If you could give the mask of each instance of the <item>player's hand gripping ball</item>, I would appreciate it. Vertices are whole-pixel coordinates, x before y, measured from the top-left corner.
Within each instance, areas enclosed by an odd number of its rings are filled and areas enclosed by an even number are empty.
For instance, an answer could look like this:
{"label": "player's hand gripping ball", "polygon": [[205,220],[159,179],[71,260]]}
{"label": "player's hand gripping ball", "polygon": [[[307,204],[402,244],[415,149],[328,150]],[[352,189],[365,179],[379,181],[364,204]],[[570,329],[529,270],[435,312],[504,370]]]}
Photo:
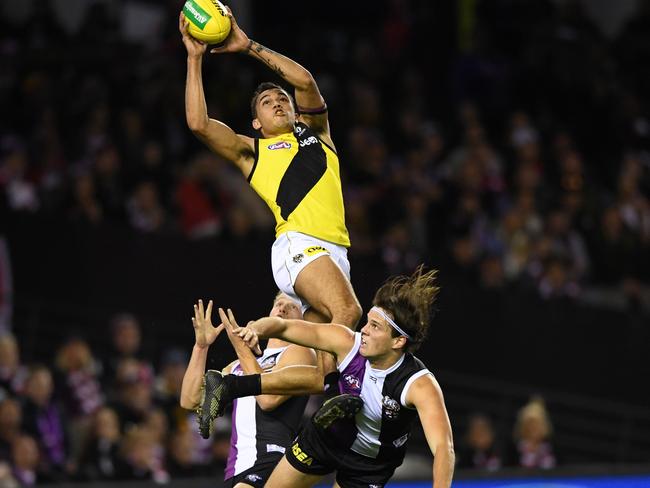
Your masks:
{"label": "player's hand gripping ball", "polygon": [[226,7],[218,0],[187,0],[183,7],[183,13],[189,23],[188,28],[189,34],[196,39],[203,41],[209,44],[217,44],[223,42],[231,31],[231,22]]}

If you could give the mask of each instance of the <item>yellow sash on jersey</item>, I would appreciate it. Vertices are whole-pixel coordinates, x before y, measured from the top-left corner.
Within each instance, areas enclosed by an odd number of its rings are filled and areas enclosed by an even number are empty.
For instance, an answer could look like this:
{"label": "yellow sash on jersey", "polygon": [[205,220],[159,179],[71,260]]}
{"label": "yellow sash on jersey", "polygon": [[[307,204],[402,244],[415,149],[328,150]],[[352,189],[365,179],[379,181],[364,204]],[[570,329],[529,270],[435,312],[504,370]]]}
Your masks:
{"label": "yellow sash on jersey", "polygon": [[268,205],[276,218],[276,237],[288,231],[296,231],[348,247],[350,246],[349,235],[346,227],[338,158],[337,154],[317,137],[309,127],[302,123],[297,125],[294,131],[272,138],[255,140],[255,149],[256,159],[248,181],[252,187]]}

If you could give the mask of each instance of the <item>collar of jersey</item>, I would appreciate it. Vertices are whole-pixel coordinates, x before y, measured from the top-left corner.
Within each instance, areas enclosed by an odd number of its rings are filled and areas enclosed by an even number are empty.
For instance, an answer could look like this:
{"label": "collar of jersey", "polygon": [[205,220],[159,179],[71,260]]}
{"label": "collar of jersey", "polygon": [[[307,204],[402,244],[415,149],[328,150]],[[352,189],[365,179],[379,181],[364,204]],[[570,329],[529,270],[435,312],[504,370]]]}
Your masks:
{"label": "collar of jersey", "polygon": [[373,373],[374,376],[383,377],[391,373],[397,369],[401,365],[405,358],[405,354],[403,353],[396,363],[387,369],[383,370],[381,369],[377,369],[371,366],[369,359],[368,361],[368,366]]}

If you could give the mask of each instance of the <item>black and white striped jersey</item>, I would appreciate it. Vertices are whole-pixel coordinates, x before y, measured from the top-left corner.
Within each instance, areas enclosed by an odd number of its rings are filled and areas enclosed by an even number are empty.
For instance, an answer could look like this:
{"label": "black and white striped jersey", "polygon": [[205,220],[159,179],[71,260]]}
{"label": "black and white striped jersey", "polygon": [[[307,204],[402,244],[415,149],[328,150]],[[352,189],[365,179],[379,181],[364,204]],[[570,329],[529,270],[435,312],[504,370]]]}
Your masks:
{"label": "black and white striped jersey", "polygon": [[431,373],[422,362],[410,353],[406,353],[392,366],[385,370],[374,369],[368,360],[359,353],[361,334],[355,333],[354,347],[338,366],[340,374],[339,384],[341,392],[358,395],[364,400],[364,407],[355,417],[356,437],[345,441],[354,452],[371,458],[395,461],[396,465],[401,464],[412,425],[417,416],[417,410],[406,406],[406,394],[411,384],[420,377]]}
{"label": "black and white striped jersey", "polygon": [[[236,399],[233,403],[231,445],[228,460],[226,465],[224,479],[227,480],[254,466],[255,464],[267,462],[274,458],[278,460],[293,440],[297,431],[309,396],[291,397],[272,411],[263,411],[258,405],[254,396],[250,396]],[[278,348],[272,348],[266,349],[261,357],[257,360],[263,370],[268,371],[275,366],[288,346]],[[238,361],[233,367],[232,374],[239,375],[244,374]]]}

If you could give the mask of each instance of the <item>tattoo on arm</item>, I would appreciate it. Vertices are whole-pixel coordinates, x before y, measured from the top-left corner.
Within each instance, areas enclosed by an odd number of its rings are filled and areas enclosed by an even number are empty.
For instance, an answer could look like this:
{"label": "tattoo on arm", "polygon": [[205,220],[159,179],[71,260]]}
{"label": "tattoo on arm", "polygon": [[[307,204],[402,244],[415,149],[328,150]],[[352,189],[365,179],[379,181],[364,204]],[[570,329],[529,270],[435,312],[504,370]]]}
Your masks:
{"label": "tattoo on arm", "polygon": [[285,75],[282,69],[271,60],[263,55],[264,51],[274,54],[279,55],[271,50],[258,43],[251,40],[248,47],[249,52],[252,49],[262,61],[263,61],[280,76],[285,79]]}

